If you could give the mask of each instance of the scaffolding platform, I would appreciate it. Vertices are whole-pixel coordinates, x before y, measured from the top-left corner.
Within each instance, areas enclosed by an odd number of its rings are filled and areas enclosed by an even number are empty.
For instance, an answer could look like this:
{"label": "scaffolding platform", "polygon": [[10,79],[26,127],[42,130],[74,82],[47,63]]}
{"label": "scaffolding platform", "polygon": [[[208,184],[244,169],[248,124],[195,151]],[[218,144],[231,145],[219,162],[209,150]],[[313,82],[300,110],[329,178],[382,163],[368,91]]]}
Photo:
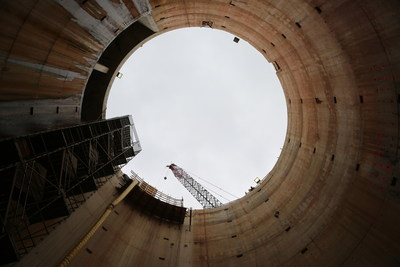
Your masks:
{"label": "scaffolding platform", "polygon": [[17,260],[28,252],[42,240],[51,230],[76,209],[95,191],[99,188],[118,170],[141,151],[140,143],[131,116],[124,116],[107,120],[102,120],[54,130],[50,130],[15,138],[0,140],[0,150],[8,152],[0,154],[0,221],[1,225],[0,246],[0,251],[7,252],[8,257],[1,257],[0,266]]}

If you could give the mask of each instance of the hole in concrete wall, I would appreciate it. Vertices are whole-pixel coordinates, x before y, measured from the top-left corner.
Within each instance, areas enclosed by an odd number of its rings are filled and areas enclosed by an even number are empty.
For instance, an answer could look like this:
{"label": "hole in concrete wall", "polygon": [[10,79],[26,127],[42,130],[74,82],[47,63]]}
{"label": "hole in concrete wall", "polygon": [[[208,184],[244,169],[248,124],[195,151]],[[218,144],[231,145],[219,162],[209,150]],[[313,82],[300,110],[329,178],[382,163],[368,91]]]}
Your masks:
{"label": "hole in concrete wall", "polygon": [[100,21],[104,21],[105,20],[107,16],[103,16],[100,20]]}
{"label": "hole in concrete wall", "polygon": [[359,99],[360,103],[363,103],[363,96],[361,95],[360,94]]}
{"label": "hole in concrete wall", "polygon": [[163,257],[159,257],[159,259],[164,261],[166,259]]}
{"label": "hole in concrete wall", "polygon": [[318,6],[316,6],[315,9],[319,14],[323,12],[322,11],[320,7]]}
{"label": "hole in concrete wall", "polygon": [[287,38],[285,34],[281,34],[282,37],[286,39]]}
{"label": "hole in concrete wall", "polygon": [[238,236],[236,235],[232,235],[231,238],[236,238]]}
{"label": "hole in concrete wall", "polygon": [[229,4],[232,6],[236,6],[235,5],[232,0]]}
{"label": "hole in concrete wall", "polygon": [[161,6],[162,5],[157,5],[153,8],[157,8]]}
{"label": "hole in concrete wall", "polygon": [[227,27],[222,25],[222,26],[220,27],[225,28]]}
{"label": "hole in concrete wall", "polygon": [[278,212],[277,210],[274,214],[274,217],[279,218],[280,214],[279,210]]}
{"label": "hole in concrete wall", "polygon": [[243,256],[243,254],[239,254],[235,257],[239,258]]}
{"label": "hole in concrete wall", "polygon": [[301,26],[299,22],[297,22],[295,23],[298,28],[301,28]]}
{"label": "hole in concrete wall", "polygon": [[212,28],[213,24],[213,22],[211,21],[202,21],[202,25],[203,27],[207,27]]}
{"label": "hole in concrete wall", "polygon": [[289,137],[288,142],[289,144],[291,140],[291,139]]}
{"label": "hole in concrete wall", "polygon": [[337,98],[336,97],[333,98],[334,100],[335,105],[337,102]]}
{"label": "hole in concrete wall", "polygon": [[314,153],[316,153],[316,147],[314,147],[313,152]]}
{"label": "hole in concrete wall", "polygon": [[[148,42],[143,47],[139,47],[119,70],[121,73],[137,73],[136,77],[146,77],[150,73],[155,77],[168,77],[162,82],[167,85],[157,85],[157,79],[148,79],[143,83],[141,79],[138,83],[149,85],[140,89],[135,86],[135,90],[132,90],[133,84],[138,84],[137,80],[132,81],[128,81],[131,75],[126,75],[121,79],[115,79],[110,92],[107,107],[107,117],[113,117],[120,116],[124,114],[134,114],[138,120],[149,120],[143,117],[154,116],[158,116],[158,114],[163,112],[154,113],[155,109],[149,109],[150,106],[157,106],[157,110],[168,110],[168,113],[179,107],[180,110],[187,110],[188,103],[193,109],[185,116],[178,116],[184,120],[179,122],[180,126],[176,127],[176,119],[166,119],[158,117],[154,121],[164,121],[178,130],[170,131],[170,135],[166,138],[172,140],[177,137],[183,128],[191,131],[192,128],[193,116],[199,117],[202,122],[206,122],[204,129],[197,129],[191,136],[202,134],[200,135],[210,141],[210,145],[203,146],[203,150],[214,155],[218,155],[219,162],[204,176],[198,169],[191,167],[192,160],[187,160],[179,166],[190,174],[199,175],[201,179],[207,180],[219,187],[236,196],[240,196],[254,183],[252,179],[242,179],[235,184],[224,182],[231,179],[234,171],[234,176],[241,176],[252,177],[263,176],[270,170],[265,170],[265,166],[274,166],[281,151],[281,147],[285,140],[287,121],[287,111],[286,107],[287,103],[272,63],[268,63],[261,49],[257,50],[244,40],[240,40],[238,45],[231,41],[235,36],[222,30],[203,28],[199,28],[175,30],[159,35]],[[243,153],[250,154],[257,151],[270,151],[276,148],[277,155],[273,157],[262,152],[262,156],[269,157],[262,162],[273,161],[273,162],[265,164],[260,164],[260,170],[254,169],[250,170],[247,163],[243,162],[236,164],[231,160],[237,160],[228,154],[227,156],[220,154],[224,151],[216,151],[212,149],[213,140],[215,140],[215,133],[219,134],[224,132],[239,133],[244,132],[243,138],[249,139],[249,135],[253,132],[259,132],[262,137],[269,133],[268,125],[274,125],[274,134],[279,133],[281,140],[271,145],[265,145],[270,141],[266,140],[252,148],[247,147]],[[135,166],[135,168],[140,168],[142,173],[140,175],[144,177],[149,177],[147,182],[161,191],[163,191],[172,196],[183,196],[184,200],[184,206],[189,207],[202,208],[186,189],[177,187],[172,189],[171,185],[175,179],[172,173],[166,172],[170,179],[159,181],[160,170],[164,168],[165,163],[176,157],[170,154],[167,159],[163,158],[164,153],[158,153],[160,145],[152,141],[150,149],[148,139],[146,147],[150,151],[154,151],[153,155],[147,155],[147,161],[152,161],[153,168],[146,168],[145,164]],[[251,70],[267,67],[262,73],[263,79],[269,77],[265,81],[266,83],[261,86],[256,85],[244,91],[245,86],[241,85],[230,73],[229,69],[233,62],[238,63],[233,65],[235,69],[240,68],[240,73],[246,73],[246,77],[252,78],[254,71]],[[243,119],[240,128],[244,130],[239,130],[235,119],[232,130],[225,127],[234,113],[248,114],[252,107],[262,107],[263,110],[252,112],[253,116],[251,120]],[[167,49],[178,49],[180,57],[193,64],[193,60],[196,60],[195,71],[190,73],[198,73],[203,76],[187,77],[185,70],[179,66],[187,66],[187,64],[180,64],[174,50],[170,51]],[[213,62],[213,66],[224,71],[217,73],[219,81],[223,73],[227,73],[228,79],[222,79],[229,81],[225,86],[219,86],[216,91],[213,74],[209,70],[210,62]],[[143,129],[143,124],[139,135],[140,141],[145,142],[147,137],[164,131],[153,130],[160,126],[148,124],[152,129]],[[182,153],[186,153],[197,150],[198,142],[185,147],[176,147],[169,151],[175,151],[185,158],[190,159]],[[204,62],[197,62],[197,57],[193,57],[193,49],[186,49],[189,47],[194,47],[198,50],[205,52]],[[276,91],[280,93],[281,99],[277,101],[272,101],[269,97],[270,92],[275,92],[275,88],[272,87],[276,81],[279,86]],[[124,102],[129,99],[128,95],[134,98],[138,92],[141,97],[139,102],[146,103],[146,105],[139,104],[135,105]],[[256,67],[247,64],[252,61],[252,53],[258,57],[260,64],[265,64]],[[188,81],[194,84],[193,89],[183,90],[179,89],[180,84],[185,84]],[[224,99],[229,98],[234,95],[233,101],[226,101],[213,98],[209,98],[210,94],[214,95],[216,94],[221,95]],[[269,123],[265,118],[265,114],[274,114],[274,117],[283,115],[283,118],[274,118],[274,122]],[[200,112],[199,103],[206,103],[210,108],[209,112]],[[235,147],[241,151],[240,143],[243,137],[238,136],[234,141]],[[143,65],[149,65],[149,60],[153,64],[153,59],[155,63],[151,70],[144,70]],[[266,109],[275,109],[276,104],[283,104],[282,110],[269,111]],[[229,163],[230,168],[221,175],[218,168],[226,170],[225,165]],[[207,58],[207,50],[216,51],[211,58]],[[224,129],[218,130],[221,119],[224,120]],[[206,130],[212,128],[214,133],[210,138]],[[252,50],[242,54],[243,47],[247,47]],[[249,160],[253,166],[254,161],[250,157],[246,157],[246,161]],[[255,101],[264,98],[261,106]],[[233,200],[231,195],[227,196],[222,193],[229,201]],[[124,167],[126,171],[129,172],[129,167],[133,169],[133,165]],[[280,124],[284,124],[284,128],[282,131],[278,128]],[[122,82],[131,86],[126,88],[120,83]],[[151,97],[142,93],[151,91]],[[267,130],[261,134],[263,130],[262,124],[266,126]],[[223,143],[229,142],[230,138],[224,138]],[[177,96],[184,101],[176,102]],[[260,114],[260,120],[253,115],[255,114]],[[172,59],[166,55],[168,54],[175,55]],[[169,101],[160,101],[168,96]],[[139,118],[139,113],[148,115]],[[179,78],[172,76],[183,72],[186,74],[178,74]],[[219,122],[213,122],[214,118],[219,118]],[[242,166],[239,171],[234,165]],[[204,79],[203,69],[204,69],[207,79]],[[161,62],[161,58],[165,58],[165,63]],[[140,67],[133,66],[141,62]],[[244,92],[248,93],[242,97],[240,95]],[[241,111],[241,107],[245,107],[245,112]],[[172,61],[177,66],[171,67]],[[158,69],[161,69],[161,74],[157,74]],[[257,127],[257,131],[252,130],[255,126]],[[162,55],[155,57],[154,53]],[[116,90],[123,93],[120,96]],[[221,147],[221,144],[219,144],[213,147]],[[266,92],[265,98],[260,93],[264,94]],[[222,202],[227,201],[224,199],[220,199]],[[242,76],[240,80],[246,80]],[[250,125],[257,121],[256,125]],[[255,140],[263,140],[257,137]],[[218,177],[218,181],[212,181]],[[171,118],[177,117],[172,114]],[[151,44],[159,39],[155,44]],[[172,45],[167,45],[170,41]],[[217,107],[210,106],[216,104]],[[142,109],[142,113],[137,111]],[[145,54],[151,52],[151,55]],[[167,144],[168,149],[171,146]],[[179,84],[175,83],[180,80]],[[222,144],[227,146],[230,144]],[[218,55],[217,60],[215,55]],[[218,43],[218,45],[211,44]],[[165,15],[159,17],[165,17]]]}
{"label": "hole in concrete wall", "polygon": [[398,94],[397,101],[399,104],[400,102],[400,94]]}
{"label": "hole in concrete wall", "polygon": [[229,210],[229,208],[225,208],[224,210],[227,211],[225,210]]}
{"label": "hole in concrete wall", "polygon": [[30,115],[33,115],[34,109],[33,107],[30,107]]}
{"label": "hole in concrete wall", "polygon": [[86,251],[90,254],[94,253],[88,248],[86,248]]}
{"label": "hole in concrete wall", "polygon": [[319,98],[315,98],[315,100],[317,104],[321,104],[322,102]]}
{"label": "hole in concrete wall", "polygon": [[301,97],[300,99],[301,105],[303,103],[303,99]]}
{"label": "hole in concrete wall", "polygon": [[275,47],[275,44],[271,42],[270,44],[274,47]]}
{"label": "hole in concrete wall", "polygon": [[231,220],[226,221],[229,223],[233,221]]}
{"label": "hole in concrete wall", "polygon": [[269,200],[269,198],[268,198],[263,202],[268,202]]}
{"label": "hole in concrete wall", "polygon": [[161,21],[167,19],[164,17],[162,17],[158,20]]}
{"label": "hole in concrete wall", "polygon": [[78,110],[78,107],[75,107],[75,111],[77,114]]}
{"label": "hole in concrete wall", "polygon": [[119,215],[119,214],[115,209],[114,213],[117,215]]}
{"label": "hole in concrete wall", "polygon": [[333,161],[335,157],[334,153],[331,157],[331,161]]}
{"label": "hole in concrete wall", "polygon": [[60,109],[57,105],[56,110],[57,115],[58,114]]}
{"label": "hole in concrete wall", "polygon": [[389,185],[394,186],[396,186],[397,180],[397,178],[396,177],[392,177],[391,184]]}
{"label": "hole in concrete wall", "polygon": [[229,16],[225,16],[225,18],[230,19],[230,17]]}
{"label": "hole in concrete wall", "polygon": [[287,227],[285,230],[286,232],[290,231],[291,227],[291,226]]}
{"label": "hole in concrete wall", "polygon": [[184,247],[188,247],[188,245],[186,244],[184,244]]}
{"label": "hole in concrete wall", "polygon": [[303,254],[307,252],[308,250],[308,249],[306,246],[305,248],[301,250],[301,254]]}
{"label": "hole in concrete wall", "polygon": [[299,144],[299,147],[303,146],[302,145],[301,141]]}
{"label": "hole in concrete wall", "polygon": [[289,104],[291,104],[291,99],[289,97]]}
{"label": "hole in concrete wall", "polygon": [[265,53],[267,53],[265,49],[263,49],[261,50]]}
{"label": "hole in concrete wall", "polygon": [[358,171],[360,167],[360,164],[358,162],[356,165],[356,171]]}
{"label": "hole in concrete wall", "polygon": [[106,227],[102,226],[102,228],[104,231],[108,231],[108,229]]}
{"label": "hole in concrete wall", "polygon": [[273,65],[276,71],[277,71],[281,69],[279,65],[276,61],[273,61]]}
{"label": "hole in concrete wall", "polygon": [[162,238],[165,240],[169,240],[170,239],[166,237]]}

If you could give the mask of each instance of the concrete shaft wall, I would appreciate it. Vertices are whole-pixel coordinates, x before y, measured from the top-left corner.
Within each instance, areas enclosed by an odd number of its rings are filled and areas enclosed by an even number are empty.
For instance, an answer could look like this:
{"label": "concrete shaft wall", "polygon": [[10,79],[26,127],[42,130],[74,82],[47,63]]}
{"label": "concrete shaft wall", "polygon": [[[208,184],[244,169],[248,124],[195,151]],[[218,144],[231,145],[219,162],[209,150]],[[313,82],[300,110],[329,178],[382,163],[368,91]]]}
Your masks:
{"label": "concrete shaft wall", "polygon": [[[94,260],[97,265],[178,266],[274,266],[278,265],[301,266],[398,266],[400,262],[400,221],[399,116],[400,94],[400,3],[396,0],[334,0],[280,0],[272,1],[240,0],[134,1],[128,0],[40,1],[2,1],[0,11],[0,40],[1,78],[0,129],[3,136],[16,135],[40,129],[79,122],[83,103],[96,102],[95,106],[89,108],[87,120],[102,116],[102,106],[109,87],[108,83],[95,94],[91,93],[89,78],[96,64],[105,54],[106,48],[118,43],[125,29],[133,31],[124,41],[122,50],[114,49],[109,59],[102,62],[113,73],[129,50],[145,39],[173,29],[209,25],[213,28],[228,31],[250,42],[270,62],[274,64],[283,87],[288,107],[288,131],[279,161],[260,186],[245,197],[230,204],[216,209],[194,211],[190,232],[187,220],[182,227],[172,226],[157,219],[142,215],[127,205],[120,207],[120,217],[112,216],[106,224],[110,231],[100,231],[88,245],[92,253],[83,250],[74,263],[78,266]],[[133,29],[139,19],[156,33]],[[56,253],[47,257],[61,259],[63,253]]]}

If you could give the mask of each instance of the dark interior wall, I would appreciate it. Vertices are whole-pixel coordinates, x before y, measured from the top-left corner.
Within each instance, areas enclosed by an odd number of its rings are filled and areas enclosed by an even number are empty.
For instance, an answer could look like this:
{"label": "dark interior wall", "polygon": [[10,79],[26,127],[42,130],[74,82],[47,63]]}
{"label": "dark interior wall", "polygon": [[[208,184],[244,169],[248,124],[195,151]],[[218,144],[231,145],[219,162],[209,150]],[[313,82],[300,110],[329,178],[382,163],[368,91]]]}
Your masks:
{"label": "dark interior wall", "polygon": [[[15,1],[2,1],[0,12],[0,66],[0,137],[16,136],[46,129],[80,123],[82,115],[89,120],[98,119],[97,115],[87,116],[90,110],[81,115],[84,90],[95,65],[100,59],[105,49],[111,44],[110,50],[116,58],[121,52],[125,53],[127,42],[121,39],[124,34],[112,45],[114,38],[139,19],[146,10],[143,6],[139,11],[133,3],[121,6],[106,2],[96,3],[96,1],[60,1],[42,0],[36,1],[19,0]],[[138,38],[143,38],[151,32],[138,25],[132,27],[138,29],[132,37],[132,47],[138,42]],[[114,61],[107,60],[107,55],[101,59],[111,65],[111,72],[107,75],[112,75],[116,65],[120,62],[121,56]],[[98,94],[88,89],[95,102]],[[90,101],[85,100],[86,105],[91,105]],[[101,106],[96,110],[97,114],[101,111]],[[99,75],[98,79],[104,79],[103,75]],[[119,42],[121,47],[113,46]],[[103,91],[100,96],[105,96]],[[107,13],[107,7],[111,12]],[[109,80],[104,82],[108,85]],[[93,109],[98,106],[92,105]]]}
{"label": "dark interior wall", "polygon": [[151,35],[155,33],[142,24],[138,23],[134,23],[115,38],[102,54],[98,62],[102,65],[108,67],[108,72],[104,73],[96,70],[92,72],[90,76],[84,92],[81,117],[83,121],[91,121],[101,119],[104,115],[102,110],[108,86],[121,62],[138,44]]}

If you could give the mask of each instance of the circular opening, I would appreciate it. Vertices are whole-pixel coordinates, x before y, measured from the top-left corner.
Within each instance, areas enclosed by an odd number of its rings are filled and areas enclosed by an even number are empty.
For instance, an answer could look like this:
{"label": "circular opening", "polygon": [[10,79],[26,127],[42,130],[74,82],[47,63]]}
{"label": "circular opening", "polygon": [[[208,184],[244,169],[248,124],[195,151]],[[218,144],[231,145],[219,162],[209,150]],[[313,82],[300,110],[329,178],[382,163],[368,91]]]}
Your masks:
{"label": "circular opening", "polygon": [[185,207],[203,208],[178,181],[166,166],[173,163],[181,167],[206,188],[223,203],[228,202],[245,195],[251,186],[257,186],[254,180],[257,176],[262,180],[274,166],[282,148],[286,132],[287,118],[285,98],[274,68],[260,53],[244,40],[234,40],[235,36],[223,31],[201,28],[189,28],[169,32],[152,39],[137,50],[125,63],[121,69],[122,77],[114,80],[107,104],[107,118],[132,114],[143,150],[123,169],[127,174],[132,169],[149,183],[159,190],[176,198],[183,197]]}

